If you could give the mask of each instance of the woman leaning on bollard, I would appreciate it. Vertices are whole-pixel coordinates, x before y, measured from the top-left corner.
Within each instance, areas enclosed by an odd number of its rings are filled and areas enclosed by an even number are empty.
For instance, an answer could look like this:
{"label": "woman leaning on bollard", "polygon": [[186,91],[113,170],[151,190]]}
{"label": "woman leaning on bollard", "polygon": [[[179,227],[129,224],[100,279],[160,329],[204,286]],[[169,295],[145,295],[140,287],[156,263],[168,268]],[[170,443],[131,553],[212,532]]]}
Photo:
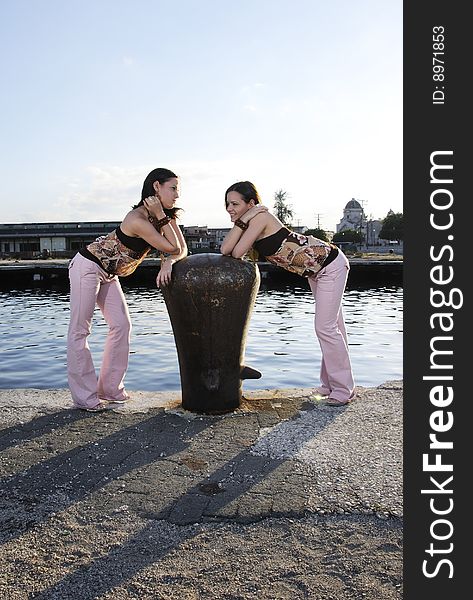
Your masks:
{"label": "woman leaning on bollard", "polygon": [[354,396],[354,384],[342,308],[342,301],[349,270],[349,263],[342,251],[335,246],[312,236],[300,235],[288,229],[262,205],[259,195],[254,185],[250,181],[236,182],[228,188],[225,194],[226,209],[234,226],[226,236],[221,247],[222,254],[241,258],[252,248],[272,263],[291,272],[307,277],[315,300],[315,331],[322,351],[320,383],[316,393],[326,398],[325,403],[334,406],[342,406],[350,402]]}
{"label": "woman leaning on bollard", "polygon": [[[124,218],[116,230],[97,239],[75,255],[69,265],[70,293],[70,320],[67,344],[67,363],[69,387],[75,407],[92,412],[98,412],[127,401],[128,395],[124,387],[124,379],[128,364],[130,341],[131,323],[128,309],[118,276],[127,276],[133,273],[152,248],[171,255],[163,261],[156,281],[158,286],[164,286],[170,282],[173,263],[187,256],[187,246],[176,220],[179,209],[175,205],[179,192],[179,177],[168,169],[156,168],[148,174],[143,184],[141,199]],[[97,378],[88,343],[94,309],[98,305],[109,327],[99,377]]]}

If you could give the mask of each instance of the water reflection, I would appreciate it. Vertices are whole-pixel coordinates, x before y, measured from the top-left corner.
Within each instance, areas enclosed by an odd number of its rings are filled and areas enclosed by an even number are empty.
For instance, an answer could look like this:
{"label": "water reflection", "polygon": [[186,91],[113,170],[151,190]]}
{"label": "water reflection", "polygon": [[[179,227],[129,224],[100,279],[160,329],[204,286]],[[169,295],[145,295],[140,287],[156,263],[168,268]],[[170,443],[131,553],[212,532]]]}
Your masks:
{"label": "water reflection", "polygon": [[[69,315],[69,300],[68,289],[61,288],[0,291],[0,342],[2,350],[1,388],[67,388],[66,367],[66,339]],[[320,349],[313,329],[314,303],[309,286],[280,283],[269,283],[263,280],[256,302],[247,339],[246,362],[263,373],[263,379],[246,381],[243,389],[302,386],[307,387],[316,385],[320,364]],[[344,311],[356,383],[365,386],[379,385],[388,379],[402,379],[402,286],[348,288],[345,294]],[[157,390],[180,390],[180,383],[177,356],[170,322],[161,292],[155,288],[136,286],[124,287],[133,324],[131,354],[126,381],[128,389]],[[97,308],[89,344],[97,367],[100,363],[107,328]]]}

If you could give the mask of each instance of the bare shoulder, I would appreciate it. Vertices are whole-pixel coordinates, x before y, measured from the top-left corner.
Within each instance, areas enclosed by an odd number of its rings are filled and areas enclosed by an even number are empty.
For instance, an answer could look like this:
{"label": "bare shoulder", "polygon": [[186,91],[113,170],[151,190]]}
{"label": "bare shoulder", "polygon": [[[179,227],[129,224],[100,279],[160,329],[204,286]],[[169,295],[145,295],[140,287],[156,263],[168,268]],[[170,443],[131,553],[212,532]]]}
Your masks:
{"label": "bare shoulder", "polygon": [[144,213],[139,208],[131,210],[127,213],[122,222],[121,227],[124,234],[134,237],[138,237],[143,225],[149,222],[148,221]]}
{"label": "bare shoulder", "polygon": [[272,213],[268,212],[267,213],[263,213],[260,215],[265,217],[265,222],[264,220],[265,228],[264,226],[263,236],[266,237],[273,234],[280,230],[283,225]]}

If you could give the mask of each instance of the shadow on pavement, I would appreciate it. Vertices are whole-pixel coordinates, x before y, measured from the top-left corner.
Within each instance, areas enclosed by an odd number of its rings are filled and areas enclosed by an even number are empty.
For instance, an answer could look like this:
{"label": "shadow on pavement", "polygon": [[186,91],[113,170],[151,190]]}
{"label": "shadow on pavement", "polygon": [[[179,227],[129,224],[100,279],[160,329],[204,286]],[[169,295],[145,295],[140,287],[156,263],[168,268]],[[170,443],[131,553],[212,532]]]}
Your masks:
{"label": "shadow on pavement", "polygon": [[[49,515],[87,498],[105,485],[139,468],[146,468],[136,481],[140,484],[147,477],[153,476],[152,466],[161,461],[171,462],[178,453],[193,453],[201,442],[202,435],[215,430],[217,439],[211,436],[214,463],[221,464],[206,475],[194,477],[188,490],[174,496],[158,510],[146,510],[144,517],[151,520],[150,524],[119,547],[68,575],[59,582],[34,596],[41,600],[70,596],[81,584],[81,599],[97,598],[126,581],[176,548],[176,543],[166,533],[166,524],[190,525],[205,520],[212,522],[225,520],[243,523],[260,519],[268,514],[257,514],[257,508],[245,514],[228,514],[228,507],[286,463],[290,457],[278,458],[252,453],[259,432],[258,415],[248,415],[237,417],[202,417],[189,420],[178,415],[161,412],[143,421],[143,415],[127,415],[127,426],[131,417],[138,421],[124,428],[120,427],[121,415],[108,415],[99,420],[95,414],[86,429],[91,437],[87,443],[36,464],[25,471],[6,478],[1,482],[1,497],[30,514],[30,519],[24,517],[3,523],[3,542],[16,538],[35,525],[47,520]],[[296,446],[300,448],[334,420],[341,411],[320,411],[312,405],[306,405],[303,412],[271,428],[265,439],[271,443],[271,437],[286,436],[297,431]],[[52,415],[49,423],[47,417],[41,417],[41,426],[44,432],[53,430],[63,417]],[[244,424],[253,419],[250,429],[246,428],[247,439],[233,451],[230,438],[244,435]],[[97,437],[107,423],[120,428],[106,437]],[[283,511],[271,514],[292,515],[289,501]],[[36,437],[41,432],[38,426],[29,429]],[[51,496],[55,494],[59,496],[52,504]],[[172,479],[164,479],[165,483],[173,484]],[[229,440],[229,447],[225,447],[224,440]],[[317,413],[325,417],[320,420]],[[300,514],[300,508],[293,512]]]}

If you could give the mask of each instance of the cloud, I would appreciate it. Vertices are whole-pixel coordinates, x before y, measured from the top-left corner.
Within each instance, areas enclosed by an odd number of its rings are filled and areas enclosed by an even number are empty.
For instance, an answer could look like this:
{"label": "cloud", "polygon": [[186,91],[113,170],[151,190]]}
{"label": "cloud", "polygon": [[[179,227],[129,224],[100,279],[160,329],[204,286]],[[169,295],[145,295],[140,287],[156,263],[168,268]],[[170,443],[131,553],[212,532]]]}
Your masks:
{"label": "cloud", "polygon": [[248,94],[250,94],[255,90],[267,87],[266,86],[266,84],[262,82],[255,82],[257,83],[245,84],[240,88],[239,92],[243,95]]}
{"label": "cloud", "polygon": [[[224,207],[224,191],[236,181],[249,180],[256,185],[265,204],[272,208],[275,190],[282,189],[288,192],[294,213],[294,223],[314,227],[320,214],[322,228],[333,229],[341,219],[346,202],[353,197],[369,199],[367,210],[377,218],[384,218],[389,208],[402,211],[402,201],[391,194],[379,194],[379,189],[386,189],[382,182],[372,182],[376,175],[370,167],[370,181],[354,159],[357,149],[348,146],[343,153],[339,152],[335,163],[329,160],[324,147],[303,157],[299,156],[289,157],[283,148],[280,155],[263,158],[249,149],[247,155],[233,156],[223,159],[216,156],[199,160],[172,161],[166,165],[181,177],[181,196],[176,204],[184,209],[181,222],[187,226],[229,227],[229,220]],[[55,187],[64,190],[61,194],[36,208],[34,213],[21,215],[22,222],[121,221],[132,206],[139,201],[143,179],[157,164],[144,164],[127,167],[118,165],[94,164],[84,169],[78,178],[70,179],[64,178],[55,182]]]}
{"label": "cloud", "polygon": [[[115,165],[90,165],[84,170],[79,178],[63,182],[61,187],[66,191],[50,204],[51,209],[42,210],[40,220],[53,221],[120,221],[135,203],[140,200],[142,183],[145,177],[156,165],[149,164],[130,167],[123,167]],[[181,197],[177,205],[184,207],[183,222],[187,225],[227,226],[228,218],[224,209],[223,195],[226,188],[233,182],[244,179],[255,178],[270,167],[270,161],[258,159],[235,158],[222,160],[173,161],[169,167],[181,177]]]}
{"label": "cloud", "polygon": [[154,167],[135,167],[127,168],[111,165],[92,165],[87,167],[80,178],[68,182],[64,184],[65,191],[53,205],[55,212],[64,215],[66,220],[96,221],[101,220],[121,220],[131,207],[140,200],[142,182],[146,174]]}

